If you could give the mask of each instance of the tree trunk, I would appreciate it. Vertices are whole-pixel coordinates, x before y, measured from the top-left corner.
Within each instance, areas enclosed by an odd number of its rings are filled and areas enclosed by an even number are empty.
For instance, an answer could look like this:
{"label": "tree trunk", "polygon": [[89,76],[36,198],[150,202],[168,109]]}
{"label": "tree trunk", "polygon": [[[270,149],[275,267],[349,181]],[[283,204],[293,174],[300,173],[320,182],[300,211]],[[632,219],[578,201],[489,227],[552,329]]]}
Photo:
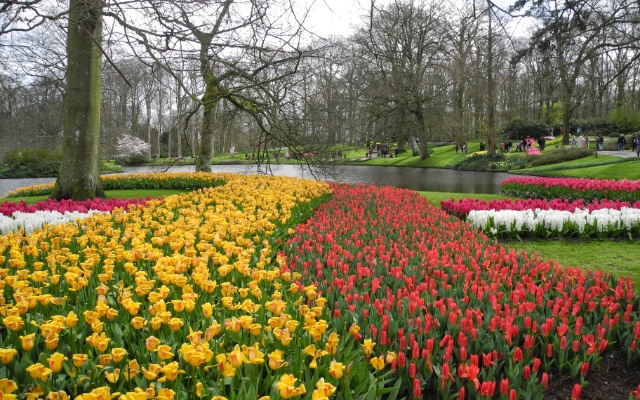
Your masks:
{"label": "tree trunk", "polygon": [[102,0],[70,0],[70,9],[67,42],[67,79],[64,124],[63,154],[61,166],[51,197],[57,199],[85,200],[105,196],[100,180],[99,152],[100,140],[101,53],[99,46],[102,39],[102,24],[101,15],[103,4]]}
{"label": "tree trunk", "polygon": [[196,164],[196,171],[201,172],[211,172],[211,162],[213,154],[214,125],[215,121],[215,111],[217,103],[219,100],[219,89],[210,71],[209,75],[205,77],[206,84],[203,99],[204,108],[203,119],[201,129],[201,139],[198,157]]}
{"label": "tree trunk", "polygon": [[146,127],[146,131],[147,142],[149,146],[148,149],[147,154],[150,158],[152,156],[152,152],[151,129],[151,104],[152,98],[148,95],[145,96],[146,110],[146,119],[145,123]]}
{"label": "tree trunk", "polygon": [[[416,122],[416,127],[418,131],[418,135],[416,135],[420,137],[420,147],[419,152],[422,160],[429,158],[427,139],[426,127],[425,126],[424,117],[421,104],[418,103],[416,106],[417,108],[414,113],[415,118]],[[414,149],[414,155],[416,155],[415,152],[415,146]]]}
{"label": "tree trunk", "polygon": [[497,146],[495,132],[495,107],[496,109],[495,100],[495,90],[493,64],[493,44],[492,21],[492,14],[491,5],[488,1],[488,38],[487,47],[488,45],[487,54],[487,103],[488,113],[486,130],[488,146],[488,154],[496,154]]}
{"label": "tree trunk", "polygon": [[563,131],[562,144],[567,147],[570,143],[570,122],[572,109],[571,98],[572,94],[567,94],[563,102],[563,106],[562,127]]}

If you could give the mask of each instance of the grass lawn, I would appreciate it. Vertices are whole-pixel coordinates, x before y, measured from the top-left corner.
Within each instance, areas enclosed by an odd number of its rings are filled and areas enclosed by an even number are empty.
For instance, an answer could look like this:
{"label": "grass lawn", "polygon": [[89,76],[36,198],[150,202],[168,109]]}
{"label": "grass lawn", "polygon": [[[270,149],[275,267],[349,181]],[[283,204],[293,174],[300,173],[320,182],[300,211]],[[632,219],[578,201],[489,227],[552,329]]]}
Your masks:
{"label": "grass lawn", "polygon": [[[108,198],[123,198],[127,199],[132,198],[144,198],[149,197],[154,198],[167,196],[175,194],[182,193],[183,191],[171,189],[141,189],[139,190],[110,190],[105,192]],[[31,196],[27,197],[16,197],[0,198],[0,203],[5,201],[17,203],[23,200],[28,204],[33,204],[39,201],[47,200],[48,196]]]}
{"label": "grass lawn", "polygon": [[[358,150],[354,150],[346,152],[347,160],[346,164],[365,165],[388,166],[417,167],[430,168],[447,168],[464,159],[465,155],[456,154],[454,145],[444,145],[446,146],[430,147],[431,151],[429,159],[421,160],[419,156],[413,156],[410,151],[399,154],[397,158],[379,158],[365,159],[367,150],[364,148]],[[479,150],[479,142],[468,142],[468,154]]]}
{"label": "grass lawn", "polygon": [[[518,250],[523,250],[529,254],[537,253],[540,258],[547,260],[554,260],[565,266],[578,267],[584,270],[601,270],[608,272],[617,277],[624,276],[630,276],[636,282],[640,282],[640,247],[635,241],[593,240],[569,240],[511,241],[501,241],[502,245]],[[454,198],[458,200],[462,198],[474,198],[489,201],[495,199],[510,198],[503,195],[452,193],[437,192],[418,192],[436,207],[440,209],[440,201]]]}
{"label": "grass lawn", "polygon": [[427,191],[420,191],[419,194],[427,198],[427,200],[437,208],[440,208],[440,202],[444,200],[450,200],[452,197],[456,200],[467,198],[472,198],[489,201],[491,200],[498,199],[513,198],[513,197],[504,195],[496,194],[474,194],[472,195],[465,193],[433,192]]}
{"label": "grass lawn", "polygon": [[578,241],[568,240],[552,241],[512,241],[500,242],[506,246],[518,250],[523,250],[529,254],[537,253],[540,258],[549,260],[553,259],[563,265],[567,265],[585,270],[601,270],[608,272],[617,277],[630,276],[634,282],[640,282],[640,247],[635,241],[591,240],[582,240]]}
{"label": "grass lawn", "polygon": [[630,161],[604,165],[570,169],[552,170],[544,172],[545,175],[575,177],[583,177],[603,179],[621,179],[640,180],[640,159],[633,159]]}

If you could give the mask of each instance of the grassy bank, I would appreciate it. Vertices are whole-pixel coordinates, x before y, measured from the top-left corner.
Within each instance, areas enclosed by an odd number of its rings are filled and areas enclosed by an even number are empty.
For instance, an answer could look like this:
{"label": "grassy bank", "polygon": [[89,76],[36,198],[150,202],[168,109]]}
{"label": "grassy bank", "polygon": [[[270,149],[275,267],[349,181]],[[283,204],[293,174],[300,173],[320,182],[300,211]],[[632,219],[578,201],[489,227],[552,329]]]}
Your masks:
{"label": "grassy bank", "polygon": [[[617,277],[629,276],[636,282],[640,282],[640,247],[636,242],[628,241],[600,240],[538,240],[516,241],[501,241],[501,244],[519,251],[524,251],[528,254],[536,254],[544,260],[554,260],[565,266],[578,267],[584,270],[601,270],[612,274]],[[430,203],[440,209],[440,200],[471,198],[475,198],[488,201],[496,199],[510,198],[503,195],[475,194],[432,192],[418,192],[427,198]]]}

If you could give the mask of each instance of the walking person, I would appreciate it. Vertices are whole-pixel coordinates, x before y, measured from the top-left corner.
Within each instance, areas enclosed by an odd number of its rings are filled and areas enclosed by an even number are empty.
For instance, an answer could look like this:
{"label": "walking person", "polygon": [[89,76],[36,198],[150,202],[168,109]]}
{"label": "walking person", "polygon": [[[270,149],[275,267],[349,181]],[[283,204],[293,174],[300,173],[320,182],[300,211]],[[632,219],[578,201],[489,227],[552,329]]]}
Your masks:
{"label": "walking person", "polygon": [[617,144],[618,142],[618,152],[622,152],[624,151],[624,147],[626,143],[626,140],[623,134],[621,134],[618,139]]}
{"label": "walking person", "polygon": [[598,151],[602,151],[603,149],[604,138],[603,137],[601,133],[599,133],[596,139],[596,142]]}
{"label": "walking person", "polygon": [[640,140],[635,133],[634,133],[632,137],[632,151],[636,151],[638,146],[640,145]]}

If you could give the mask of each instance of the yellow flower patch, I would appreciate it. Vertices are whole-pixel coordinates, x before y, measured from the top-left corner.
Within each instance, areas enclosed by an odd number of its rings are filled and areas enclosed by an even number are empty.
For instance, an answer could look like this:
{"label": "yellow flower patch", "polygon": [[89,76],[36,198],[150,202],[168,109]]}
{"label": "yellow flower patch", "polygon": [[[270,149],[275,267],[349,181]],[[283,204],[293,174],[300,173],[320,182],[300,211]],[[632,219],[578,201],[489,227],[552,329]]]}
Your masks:
{"label": "yellow flower patch", "polygon": [[[8,333],[0,338],[0,359],[20,395],[42,390],[45,395],[74,395],[80,398],[114,397],[114,393],[130,398],[149,396],[172,398],[175,393],[188,391],[188,398],[222,396],[233,398],[240,385],[252,385],[257,397],[277,393],[291,397],[304,394],[304,385],[299,384],[301,359],[304,367],[324,365],[327,372],[340,338],[326,323],[330,316],[314,287],[297,287],[298,274],[282,273],[283,260],[274,252],[275,237],[286,235],[294,209],[330,192],[326,183],[284,177],[242,176],[230,174],[184,174],[184,179],[227,182],[219,187],[204,188],[107,214],[100,214],[74,223],[46,227],[29,235],[18,232],[0,236],[0,327]],[[258,378],[265,372],[274,375],[274,387],[262,383]],[[155,174],[148,179],[178,179],[176,174]],[[307,358],[303,349],[315,345],[318,350]],[[331,374],[335,376],[343,372],[332,363]]]}

